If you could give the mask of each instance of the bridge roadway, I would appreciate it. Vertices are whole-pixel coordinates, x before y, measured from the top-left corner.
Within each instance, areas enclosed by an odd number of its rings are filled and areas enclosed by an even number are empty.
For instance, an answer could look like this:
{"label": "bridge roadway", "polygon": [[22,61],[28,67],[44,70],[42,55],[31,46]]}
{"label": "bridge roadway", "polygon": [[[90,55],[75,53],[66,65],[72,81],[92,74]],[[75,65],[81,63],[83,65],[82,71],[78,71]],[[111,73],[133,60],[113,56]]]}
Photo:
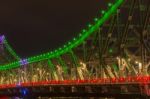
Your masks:
{"label": "bridge roadway", "polygon": [[149,96],[150,96],[150,87],[149,89],[150,83],[150,77],[146,76],[144,77],[140,76],[142,77],[135,77],[121,78],[107,79],[109,78],[102,79],[82,80],[75,80],[53,81],[32,82],[28,83],[22,83],[6,85],[0,85],[0,94],[1,98],[2,96],[17,97],[15,96],[24,97],[40,97],[38,96],[45,97],[118,97],[122,99],[128,99],[127,97],[130,97],[129,99],[133,99],[131,98],[132,97],[135,99],[135,97],[139,98],[139,97],[143,99]]}

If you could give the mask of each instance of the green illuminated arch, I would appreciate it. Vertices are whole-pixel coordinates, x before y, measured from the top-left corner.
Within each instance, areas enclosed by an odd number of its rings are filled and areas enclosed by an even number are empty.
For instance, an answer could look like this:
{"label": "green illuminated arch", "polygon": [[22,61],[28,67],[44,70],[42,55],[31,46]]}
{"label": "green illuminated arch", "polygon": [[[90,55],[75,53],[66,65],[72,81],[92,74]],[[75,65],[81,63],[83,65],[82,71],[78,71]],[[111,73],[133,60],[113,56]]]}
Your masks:
{"label": "green illuminated arch", "polygon": [[[72,49],[76,47],[80,44],[88,37],[100,27],[114,12],[116,12],[117,8],[122,4],[124,0],[115,0],[115,3],[113,4],[109,3],[108,5],[109,7],[107,11],[102,11],[102,15],[103,14],[101,18],[96,18],[94,19],[95,23],[96,24],[90,25],[89,25],[87,29],[82,30],[80,34],[75,38],[69,42],[67,43],[62,47],[50,52],[35,56],[27,58],[26,60],[28,63],[28,64],[44,60],[49,59],[51,59],[59,56],[68,52]],[[21,62],[22,61],[14,61],[16,62],[12,62],[12,63],[0,66],[0,70],[2,71],[3,70],[11,69],[20,67],[22,65]]]}

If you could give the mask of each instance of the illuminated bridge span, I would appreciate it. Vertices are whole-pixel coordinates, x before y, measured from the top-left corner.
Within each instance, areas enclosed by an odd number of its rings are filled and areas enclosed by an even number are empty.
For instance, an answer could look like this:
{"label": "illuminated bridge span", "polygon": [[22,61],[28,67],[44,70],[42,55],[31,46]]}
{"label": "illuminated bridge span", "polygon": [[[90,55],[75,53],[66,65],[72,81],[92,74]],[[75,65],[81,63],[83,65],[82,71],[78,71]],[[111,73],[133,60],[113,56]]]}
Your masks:
{"label": "illuminated bridge span", "polygon": [[116,0],[115,3],[109,3],[108,6],[109,6],[107,11],[102,11],[102,17],[94,19],[95,24],[90,24],[88,28],[83,30],[81,34],[65,45],[61,48],[55,50],[44,54],[24,59],[21,59],[10,46],[4,36],[1,36],[0,41],[0,51],[1,49],[0,58],[1,62],[0,69],[0,96],[48,96],[52,97],[57,96],[57,97],[61,96],[68,97],[83,96],[87,93],[87,97],[97,96],[106,97],[110,96],[112,97],[131,96],[135,97],[137,96],[141,97],[150,95],[150,90],[149,86],[150,80],[150,26],[150,0]]}

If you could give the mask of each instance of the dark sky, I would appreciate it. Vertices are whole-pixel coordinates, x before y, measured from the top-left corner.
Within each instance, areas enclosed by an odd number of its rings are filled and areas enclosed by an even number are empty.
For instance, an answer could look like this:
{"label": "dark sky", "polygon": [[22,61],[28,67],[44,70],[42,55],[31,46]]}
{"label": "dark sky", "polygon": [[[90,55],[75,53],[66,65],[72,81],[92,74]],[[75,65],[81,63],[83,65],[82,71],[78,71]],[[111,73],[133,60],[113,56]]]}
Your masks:
{"label": "dark sky", "polygon": [[105,10],[106,5],[106,1],[107,3],[114,0],[0,0],[0,33],[5,35],[8,40],[10,44],[20,56],[25,57],[38,54],[52,50],[58,47],[63,45],[66,42],[71,39],[79,33],[82,28],[86,27],[88,23],[93,22],[93,18],[99,15],[99,11],[104,8]]}

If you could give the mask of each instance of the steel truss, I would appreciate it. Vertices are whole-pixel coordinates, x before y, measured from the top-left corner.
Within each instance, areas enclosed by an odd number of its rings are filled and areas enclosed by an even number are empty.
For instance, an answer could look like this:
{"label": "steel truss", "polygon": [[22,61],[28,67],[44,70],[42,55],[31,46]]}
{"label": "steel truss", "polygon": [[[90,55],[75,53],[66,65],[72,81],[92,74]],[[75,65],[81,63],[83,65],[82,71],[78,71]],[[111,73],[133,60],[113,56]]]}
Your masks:
{"label": "steel truss", "polygon": [[[127,0],[117,11],[117,13],[113,14],[110,20],[109,20],[97,31],[79,46],[76,48],[71,50],[67,53],[59,57],[38,62],[30,64],[25,64],[20,68],[9,70],[4,71],[0,71],[0,85],[18,84],[23,83],[34,82],[49,81],[56,80],[54,81],[75,80],[100,79],[111,79],[115,78],[120,79],[130,77],[146,77],[150,76],[150,17],[150,0]],[[89,85],[90,87],[86,85],[79,86],[67,86],[69,87],[62,86],[58,86],[60,91],[66,90],[70,89],[70,93],[73,87],[76,89],[84,87],[82,92],[86,92],[85,87],[90,89],[87,91],[94,90],[98,90],[103,88],[107,90],[107,95],[111,94],[110,87],[114,91],[120,94],[122,88],[127,89],[125,93],[130,93],[130,87],[135,87],[135,93],[133,92],[135,95],[137,91],[141,90],[140,91],[139,95],[150,95],[149,90],[149,84],[150,80],[147,80],[147,84],[143,84],[139,87],[141,83],[133,85],[128,82],[122,82],[122,85],[116,83],[112,86],[107,84],[101,85]],[[20,88],[14,89],[15,88],[7,89],[1,86],[2,90],[1,89],[0,94],[6,91],[12,93],[13,93],[13,90],[20,90]],[[42,90],[47,91],[52,86],[42,87],[36,87]],[[30,86],[29,90],[34,90],[34,87]],[[116,91],[119,87],[120,91]],[[4,54],[8,55],[9,54],[4,52]],[[113,88],[113,86],[118,87],[118,88]],[[67,93],[66,91],[61,94]],[[14,91],[20,93],[18,91]],[[73,96],[75,95],[71,93]],[[81,93],[77,93],[78,95]]]}

